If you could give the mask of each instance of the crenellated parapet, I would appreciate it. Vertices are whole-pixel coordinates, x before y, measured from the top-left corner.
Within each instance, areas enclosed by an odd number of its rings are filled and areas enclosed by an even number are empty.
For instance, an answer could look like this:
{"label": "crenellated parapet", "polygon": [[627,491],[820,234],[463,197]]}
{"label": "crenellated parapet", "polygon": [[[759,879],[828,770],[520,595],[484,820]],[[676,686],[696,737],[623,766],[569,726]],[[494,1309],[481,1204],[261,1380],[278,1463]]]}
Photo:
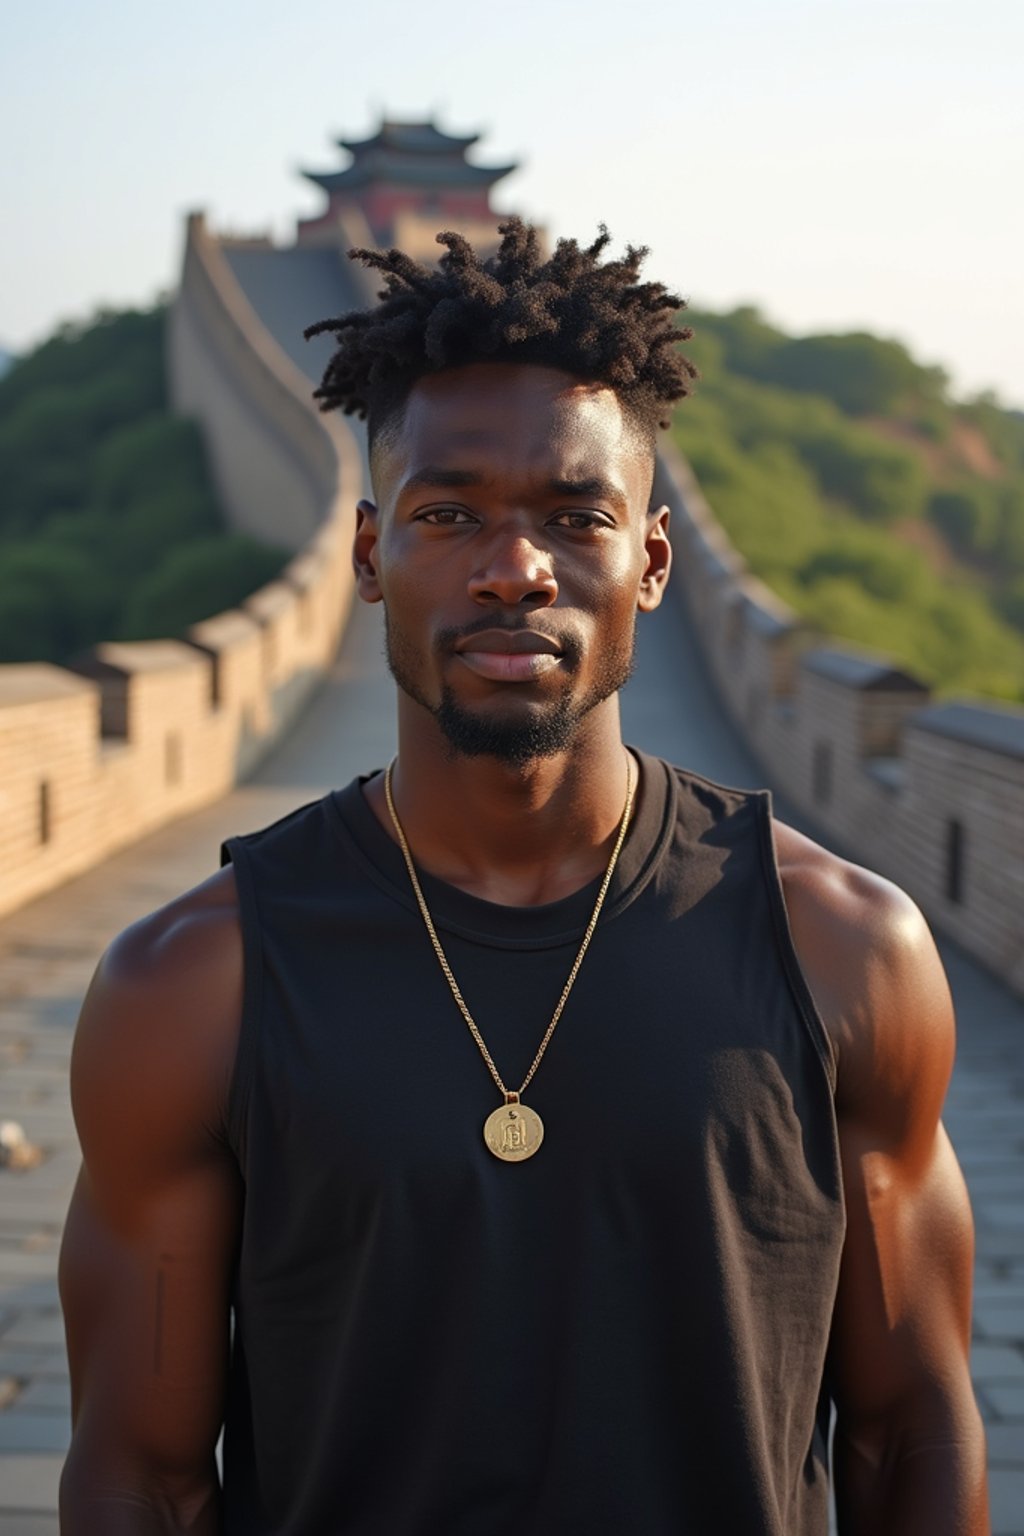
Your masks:
{"label": "crenellated parapet", "polygon": [[1024,995],[1024,710],[975,700],[933,704],[928,687],[889,661],[840,644],[825,644],[750,572],[718,523],[681,455],[669,444],[662,453],[656,495],[671,507],[676,575],[717,688],[738,730],[773,785],[848,856],[885,874],[909,891],[933,924]]}

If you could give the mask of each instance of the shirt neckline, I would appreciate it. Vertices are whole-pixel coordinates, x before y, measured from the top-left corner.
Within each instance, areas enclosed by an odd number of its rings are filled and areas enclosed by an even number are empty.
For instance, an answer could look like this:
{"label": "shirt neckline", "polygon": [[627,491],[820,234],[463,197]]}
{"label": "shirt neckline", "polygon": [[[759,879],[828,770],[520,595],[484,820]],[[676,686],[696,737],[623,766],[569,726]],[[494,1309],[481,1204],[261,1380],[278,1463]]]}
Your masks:
{"label": "shirt neckline", "polygon": [[[579,942],[591,916],[602,876],[562,899],[536,906],[509,906],[477,897],[416,868],[435,927],[474,942],[501,948],[550,948]],[[602,926],[618,917],[642,891],[652,875],[669,840],[675,817],[676,784],[664,761],[630,747],[639,766],[637,806],[609,889],[600,922]],[[362,787],[382,769],[362,775],[324,797],[328,822],[334,834],[380,889],[421,920],[401,850],[381,825],[366,800]]]}

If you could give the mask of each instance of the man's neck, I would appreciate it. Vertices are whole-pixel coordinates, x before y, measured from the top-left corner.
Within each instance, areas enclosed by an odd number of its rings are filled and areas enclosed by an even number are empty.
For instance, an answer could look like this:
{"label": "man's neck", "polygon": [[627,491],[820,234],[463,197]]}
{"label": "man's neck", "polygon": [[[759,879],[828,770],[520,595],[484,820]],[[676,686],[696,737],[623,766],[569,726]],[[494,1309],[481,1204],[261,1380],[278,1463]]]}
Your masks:
{"label": "man's neck", "polygon": [[[590,713],[567,752],[514,767],[488,756],[468,757],[453,753],[433,721],[404,721],[400,710],[399,751],[393,774],[394,802],[417,867],[477,897],[506,905],[537,905],[557,900],[581,888],[603,872],[611,852],[625,805],[628,757],[621,740],[617,700],[613,697]],[[389,835],[394,836],[381,778],[366,785],[368,802]]]}

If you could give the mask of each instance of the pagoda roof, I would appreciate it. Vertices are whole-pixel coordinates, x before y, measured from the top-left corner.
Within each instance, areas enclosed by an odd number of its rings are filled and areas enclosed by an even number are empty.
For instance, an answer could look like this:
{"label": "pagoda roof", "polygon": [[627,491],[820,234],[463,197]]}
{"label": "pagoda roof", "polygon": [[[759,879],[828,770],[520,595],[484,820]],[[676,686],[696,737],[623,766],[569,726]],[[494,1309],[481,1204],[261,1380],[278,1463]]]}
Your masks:
{"label": "pagoda roof", "polygon": [[384,120],[374,136],[358,141],[338,140],[339,145],[353,155],[352,164],[338,171],[321,172],[302,170],[301,174],[328,193],[360,191],[370,185],[384,183],[416,187],[487,188],[516,169],[517,165],[479,166],[466,161],[466,150],[478,141],[480,135],[456,136],[447,134],[431,121],[399,122]]}
{"label": "pagoda roof", "polygon": [[424,157],[374,150],[368,152],[341,171],[321,173],[303,170],[300,174],[330,193],[360,190],[372,184],[386,183],[416,186],[489,187],[518,168],[513,164],[498,166],[477,166],[456,157]]}
{"label": "pagoda roof", "polygon": [[380,147],[414,154],[463,153],[480,139],[480,134],[457,136],[448,134],[432,121],[414,121],[402,122],[384,119],[375,134],[365,139],[357,140],[339,139],[337,144],[357,157],[365,152]]}

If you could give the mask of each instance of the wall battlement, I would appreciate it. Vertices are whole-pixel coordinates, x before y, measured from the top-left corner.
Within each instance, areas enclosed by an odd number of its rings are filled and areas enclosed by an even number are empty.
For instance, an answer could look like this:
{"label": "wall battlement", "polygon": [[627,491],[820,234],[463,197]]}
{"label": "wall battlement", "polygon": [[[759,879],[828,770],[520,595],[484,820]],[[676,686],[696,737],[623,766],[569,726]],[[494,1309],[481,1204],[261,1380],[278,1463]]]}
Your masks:
{"label": "wall battlement", "polygon": [[251,770],[293,718],[335,654],[351,591],[348,537],[339,537],[328,550],[321,543],[315,571],[300,566],[301,583],[289,565],[280,580],[254,593],[239,609],[219,614],[190,628],[183,639],[99,644],[72,671],[44,664],[0,666],[0,915],[79,872],[147,832],[222,795]]}
{"label": "wall battlement", "polygon": [[854,859],[893,879],[915,899],[932,922],[1024,996],[1024,710],[971,700],[933,704],[928,687],[887,660],[838,644],[823,645],[786,605],[750,574],[714,516],[683,458],[669,445],[662,453],[656,497],[671,507],[675,569],[712,676],[735,725],[773,784]]}

